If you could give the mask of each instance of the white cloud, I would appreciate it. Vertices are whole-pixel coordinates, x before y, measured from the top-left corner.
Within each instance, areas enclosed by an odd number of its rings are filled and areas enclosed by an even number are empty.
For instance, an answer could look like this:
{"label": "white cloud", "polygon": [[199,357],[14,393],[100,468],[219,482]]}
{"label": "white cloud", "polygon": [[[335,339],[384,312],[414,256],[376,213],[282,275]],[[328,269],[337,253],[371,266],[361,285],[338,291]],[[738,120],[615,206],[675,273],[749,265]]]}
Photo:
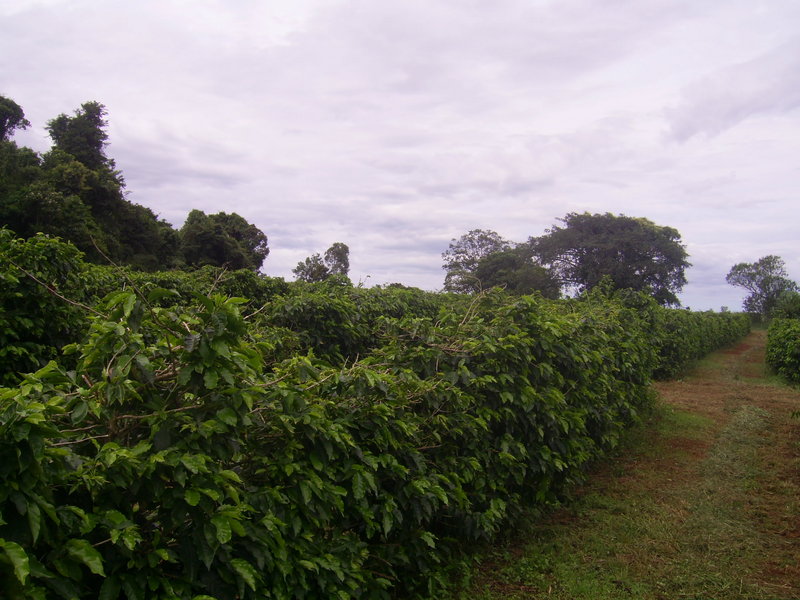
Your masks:
{"label": "white cloud", "polygon": [[751,60],[723,68],[686,87],[682,104],[668,112],[674,137],[683,142],[696,134],[717,135],[749,118],[777,113],[787,113],[800,108],[800,36]]}
{"label": "white cloud", "polygon": [[110,153],[124,173],[132,198],[179,226],[190,209],[236,211],[268,233],[271,249],[265,272],[288,277],[298,261],[338,240],[350,245],[353,279],[439,288],[443,279],[440,254],[452,239],[473,228],[493,229],[518,242],[541,232],[572,210],[638,215],[679,229],[693,256],[686,295],[695,309],[738,304],[738,292],[723,282],[732,260],[754,260],[768,253],[784,254],[791,273],[800,273],[798,241],[790,225],[799,175],[795,162],[800,144],[797,24],[800,5],[792,0],[757,2],[741,0],[612,0],[600,6],[593,0],[500,0],[491,4],[458,0],[288,0],[225,2],[176,0],[35,2],[4,4],[5,35],[0,40],[1,93],[21,103],[35,128],[16,137],[19,142],[46,149],[45,122],[92,99],[109,107]]}

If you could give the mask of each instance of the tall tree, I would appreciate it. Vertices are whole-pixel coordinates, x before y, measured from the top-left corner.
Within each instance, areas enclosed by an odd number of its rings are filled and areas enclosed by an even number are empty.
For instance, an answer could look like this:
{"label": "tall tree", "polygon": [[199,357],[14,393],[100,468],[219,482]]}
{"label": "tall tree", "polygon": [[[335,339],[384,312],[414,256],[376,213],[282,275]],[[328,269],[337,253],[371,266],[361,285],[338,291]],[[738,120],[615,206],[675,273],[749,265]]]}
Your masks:
{"label": "tall tree", "polygon": [[331,275],[340,275],[347,276],[349,272],[349,248],[346,244],[339,242],[335,242],[326,251],[324,257],[324,262],[328,269]]}
{"label": "tall tree", "polygon": [[228,214],[224,212],[208,215],[199,210],[192,210],[178,235],[180,244],[180,249],[186,263],[191,266],[211,265],[216,266],[226,266],[232,269],[245,269],[259,270],[269,252],[267,237],[263,232],[236,213]]}
{"label": "tall tree", "polygon": [[513,294],[529,294],[537,292],[548,298],[558,298],[560,294],[560,286],[558,281],[551,271],[534,262],[530,248],[526,245],[521,245],[513,248],[492,253],[480,259],[473,273],[482,290],[492,287],[502,287]]}
{"label": "tall tree", "polygon": [[106,157],[105,148],[107,144],[108,136],[105,130],[107,123],[106,117],[107,113],[105,106],[95,101],[83,103],[80,109],[76,110],[73,117],[63,113],[48,122],[47,129],[56,149],[67,153],[74,157],[89,169],[96,170],[102,167],[109,167],[113,169],[113,162]]}
{"label": "tall tree", "polygon": [[347,277],[349,270],[349,247],[345,244],[340,242],[336,242],[329,247],[326,251],[323,258],[319,253],[315,253],[298,263],[292,271],[295,275],[297,280],[309,282],[318,282],[323,281],[332,276],[338,276]]}
{"label": "tall tree", "polygon": [[268,239],[262,230],[236,213],[219,212],[208,216],[212,221],[221,226],[225,233],[237,242],[247,257],[251,269],[258,270],[262,266],[264,261],[269,254]]}
{"label": "tall tree", "polygon": [[329,277],[330,273],[321,256],[319,253],[315,253],[300,262],[292,271],[298,281],[312,282],[318,282],[323,281]]}
{"label": "tall tree", "polygon": [[25,129],[30,126],[30,123],[25,117],[23,109],[15,102],[9,98],[0,95],[0,141],[7,141],[11,136],[15,130]]}
{"label": "tall tree", "polygon": [[648,292],[662,305],[680,305],[677,294],[686,283],[685,270],[690,264],[679,233],[674,228],[659,226],[647,219],[610,214],[570,213],[560,220],[563,225],[554,225],[542,236],[528,239],[532,250],[542,264],[553,268],[563,286],[579,291],[591,289],[607,275],[617,289],[631,289]]}
{"label": "tall tree", "polygon": [[444,262],[442,267],[446,272],[444,284],[444,289],[448,291],[467,293],[475,292],[481,290],[481,283],[475,275],[475,271],[481,259],[493,253],[509,250],[513,244],[492,230],[474,229],[456,239],[452,239],[448,249],[441,254]]}
{"label": "tall tree", "polygon": [[[67,238],[77,244],[91,260],[104,260],[103,254],[117,262],[148,270],[174,266],[177,261],[177,234],[171,225],[160,219],[150,209],[128,201],[124,195],[124,181],[120,172],[116,171],[114,161],[106,155],[105,149],[108,143],[106,109],[99,102],[86,102],[71,116],[62,114],[48,122],[47,128],[54,143],[53,148],[43,156],[43,182],[50,187],[49,194],[28,195],[33,199],[50,198],[57,201],[53,207],[65,206],[76,207],[77,214],[86,215],[80,204],[89,209],[87,226],[81,227],[71,219]],[[37,230],[64,235],[62,223],[52,222]],[[45,211],[40,210],[39,215],[56,214],[53,210]]]}
{"label": "tall tree", "polygon": [[756,314],[762,317],[770,317],[781,296],[788,292],[798,292],[798,285],[793,281],[789,279],[783,259],[775,255],[767,255],[752,263],[739,263],[733,266],[726,277],[726,282],[732,285],[744,288],[750,292],[743,302],[744,311]]}

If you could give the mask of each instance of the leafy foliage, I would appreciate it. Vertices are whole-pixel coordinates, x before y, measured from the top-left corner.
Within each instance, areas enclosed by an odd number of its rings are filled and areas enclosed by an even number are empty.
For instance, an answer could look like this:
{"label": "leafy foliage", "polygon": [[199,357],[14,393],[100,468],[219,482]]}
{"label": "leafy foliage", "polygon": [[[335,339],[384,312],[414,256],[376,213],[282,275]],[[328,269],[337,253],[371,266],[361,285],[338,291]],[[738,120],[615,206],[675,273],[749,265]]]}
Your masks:
{"label": "leafy foliage", "polygon": [[481,289],[488,289],[492,287],[501,287],[511,293],[518,294],[531,294],[537,292],[548,298],[558,298],[560,294],[560,284],[549,270],[535,263],[529,247],[522,245],[506,250],[493,252],[479,260],[473,274]]}
{"label": "leafy foliage", "polygon": [[167,222],[158,219],[151,210],[126,200],[124,196],[124,180],[104,151],[107,142],[105,106],[95,102],[87,102],[73,116],[61,115],[49,122],[48,128],[55,146],[41,157],[28,148],[19,148],[12,142],[0,140],[0,224],[7,226],[23,237],[29,237],[41,232],[59,236],[74,243],[89,260],[100,262],[114,261],[149,270],[175,265],[177,246],[177,234]]}
{"label": "leafy foliage", "polygon": [[444,261],[443,268],[446,272],[444,289],[448,291],[467,293],[479,292],[482,288],[480,280],[476,277],[475,272],[481,260],[496,252],[504,252],[512,249],[512,243],[502,237],[494,231],[488,230],[474,229],[463,235],[458,240],[453,239],[448,248],[442,255]]}
{"label": "leafy foliage", "polygon": [[800,383],[800,319],[794,318],[776,318],[769,325],[766,355],[767,363],[781,376],[794,383]]}
{"label": "leafy foliage", "polygon": [[108,123],[106,119],[107,113],[106,107],[94,100],[81,105],[80,109],[76,110],[73,116],[69,116],[63,113],[48,122],[47,129],[56,149],[72,156],[91,171],[106,168],[113,168],[113,161],[106,156],[105,152],[108,136],[104,129]]}
{"label": "leafy foliage", "polygon": [[615,289],[631,289],[651,294],[661,305],[680,305],[677,294],[686,283],[684,272],[689,265],[686,252],[679,233],[674,228],[659,226],[646,219],[609,214],[570,213],[560,220],[563,225],[554,225],[542,236],[528,240],[533,252],[543,265],[549,265],[554,269],[562,285],[584,291],[594,288],[605,277],[610,277]]}
{"label": "leafy foliage", "polygon": [[748,315],[740,313],[693,312],[660,308],[653,316],[652,325],[656,333],[659,356],[658,368],[653,372],[656,379],[666,379],[675,377],[685,372],[698,360],[714,350],[725,347],[744,337],[750,330],[750,319]]}
{"label": "leafy foliage", "polygon": [[744,311],[764,317],[770,317],[781,296],[788,292],[798,292],[798,287],[796,283],[788,279],[784,261],[780,257],[773,255],[768,255],[753,263],[739,263],[733,266],[725,278],[728,283],[748,290],[750,294],[744,301]]}
{"label": "leafy foliage", "polygon": [[[193,273],[122,273],[73,263],[90,296],[110,291],[89,316],[64,315],[65,321],[81,325],[86,334],[38,370],[0,392],[0,576],[8,598],[196,599],[444,597],[448,584],[447,569],[473,540],[490,539],[526,506],[551,503],[581,477],[586,464],[617,444],[621,431],[651,404],[650,378],[663,362],[666,324],[688,312],[665,309],[643,294],[597,289],[580,299],[555,302],[497,291],[474,296],[434,294],[400,287],[360,289],[333,278],[318,284],[275,281],[248,270],[228,272],[208,266]],[[72,247],[44,238],[30,251],[39,260]],[[738,316],[701,315],[689,324],[738,322]],[[708,326],[703,334],[725,344],[727,328]],[[258,295],[257,302],[215,294],[212,290]],[[50,315],[58,316],[58,306],[44,305]],[[113,288],[122,276],[125,290]]]}
{"label": "leafy foliage", "polygon": [[30,122],[25,118],[23,109],[14,101],[6,97],[0,95],[0,142],[8,140],[15,130],[25,129],[30,126]]}
{"label": "leafy foliage", "polygon": [[186,264],[192,266],[210,265],[235,269],[248,269],[259,270],[269,252],[266,235],[239,215],[235,213],[228,214],[223,212],[207,215],[201,210],[192,210],[179,233],[180,247]]}
{"label": "leafy foliage", "polygon": [[72,115],[62,114],[48,122],[47,128],[53,141],[53,148],[41,156],[27,148],[21,148],[7,139],[13,130],[27,126],[22,109],[11,100],[0,96],[0,226],[7,226],[24,238],[41,232],[58,236],[75,244],[90,261],[106,264],[108,260],[148,271],[182,266],[225,265],[234,269],[259,269],[269,252],[266,234],[235,213],[209,215],[193,210],[180,233],[148,208],[128,201],[124,193],[124,179],[106,153],[108,141],[106,107],[97,102],[86,102]]}
{"label": "leafy foliage", "polygon": [[336,242],[327,249],[323,258],[317,252],[298,263],[292,271],[299,282],[318,283],[332,277],[336,277],[348,281],[347,277],[349,270],[349,247],[344,243]]}
{"label": "leafy foliage", "polygon": [[64,300],[65,296],[76,303],[87,299],[84,287],[85,266],[80,253],[74,246],[40,235],[24,240],[16,238],[10,230],[2,228],[0,232],[0,384],[9,385],[18,381],[21,373],[36,370],[56,357],[63,346],[78,340],[87,325],[86,310]]}
{"label": "leafy foliage", "polygon": [[800,319],[800,292],[796,291],[784,291],[778,298],[772,313],[773,316],[777,318],[789,318]]}

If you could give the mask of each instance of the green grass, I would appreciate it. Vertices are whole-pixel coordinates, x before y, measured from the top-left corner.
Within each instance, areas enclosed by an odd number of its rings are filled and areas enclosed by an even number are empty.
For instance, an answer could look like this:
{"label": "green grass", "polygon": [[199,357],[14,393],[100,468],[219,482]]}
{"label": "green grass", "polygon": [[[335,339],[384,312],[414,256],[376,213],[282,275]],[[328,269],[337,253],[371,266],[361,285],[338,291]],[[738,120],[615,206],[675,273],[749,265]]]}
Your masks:
{"label": "green grass", "polygon": [[800,443],[800,426],[789,416],[800,407],[800,395],[765,368],[763,360],[764,331],[756,331],[739,345],[704,358],[682,380],[663,384],[661,390],[675,405],[659,404],[646,422],[628,432],[616,454],[594,465],[587,484],[576,490],[564,505],[543,516],[537,512],[515,527],[513,534],[486,550],[458,598],[474,600],[570,599],[659,600],[800,600]]}
{"label": "green grass", "polygon": [[[461,596],[481,600],[517,599],[545,597],[556,600],[696,598],[730,600],[775,598],[774,594],[749,583],[761,554],[760,535],[750,521],[747,499],[759,480],[759,449],[768,414],[752,406],[740,406],[703,461],[695,466],[683,467],[692,447],[713,433],[715,423],[706,417],[664,407],[650,424],[634,430],[608,468],[571,503],[543,519],[533,519],[523,526],[517,536],[489,552],[473,586]],[[632,470],[644,461],[648,468]]]}

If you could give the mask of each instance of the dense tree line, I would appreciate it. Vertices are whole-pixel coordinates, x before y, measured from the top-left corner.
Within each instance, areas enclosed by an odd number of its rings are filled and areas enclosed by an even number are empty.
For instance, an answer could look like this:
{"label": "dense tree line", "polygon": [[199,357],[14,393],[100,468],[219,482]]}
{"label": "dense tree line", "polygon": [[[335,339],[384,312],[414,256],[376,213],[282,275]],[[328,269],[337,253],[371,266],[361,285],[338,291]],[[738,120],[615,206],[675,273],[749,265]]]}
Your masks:
{"label": "dense tree line", "polygon": [[685,270],[690,264],[679,233],[673,228],[659,226],[646,219],[609,214],[569,213],[540,237],[532,237],[525,243],[514,243],[504,239],[495,232],[476,229],[453,241],[444,253],[445,290],[470,293],[498,285],[514,293],[527,294],[538,290],[544,297],[557,298],[562,291],[587,292],[604,280],[608,281],[613,289],[629,289],[649,293],[662,305],[679,305],[677,294],[686,283]]}
{"label": "dense tree line", "polygon": [[148,208],[126,200],[124,178],[105,150],[108,144],[106,108],[98,102],[86,102],[71,115],[60,114],[46,124],[53,146],[42,155],[11,140],[14,132],[30,125],[21,107],[11,99],[0,96],[0,224],[27,238],[41,232],[69,240],[91,261],[124,264],[143,270],[211,265],[258,270],[269,252],[267,236],[236,213],[220,213],[208,215],[198,210],[192,210],[180,231]]}

